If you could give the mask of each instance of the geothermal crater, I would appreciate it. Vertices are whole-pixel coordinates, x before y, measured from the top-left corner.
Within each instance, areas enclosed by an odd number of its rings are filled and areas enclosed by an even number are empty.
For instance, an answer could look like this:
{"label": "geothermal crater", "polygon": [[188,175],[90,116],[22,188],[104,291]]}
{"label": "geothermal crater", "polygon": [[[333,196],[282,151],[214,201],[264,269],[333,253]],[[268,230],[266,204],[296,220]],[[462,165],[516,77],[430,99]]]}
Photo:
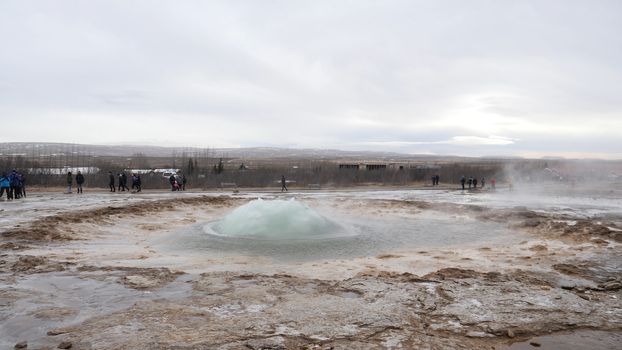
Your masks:
{"label": "geothermal crater", "polygon": [[507,241],[518,241],[522,236],[510,233],[506,226],[495,222],[486,222],[464,215],[454,215],[442,212],[421,212],[414,210],[397,220],[394,215],[380,212],[371,215],[362,208],[343,208],[323,207],[313,208],[304,202],[295,199],[283,200],[279,199],[271,200],[255,199],[234,209],[218,219],[185,227],[154,243],[159,249],[209,256],[259,256],[282,261],[304,261],[369,256],[400,248],[418,248],[448,246],[484,240],[490,242]]}

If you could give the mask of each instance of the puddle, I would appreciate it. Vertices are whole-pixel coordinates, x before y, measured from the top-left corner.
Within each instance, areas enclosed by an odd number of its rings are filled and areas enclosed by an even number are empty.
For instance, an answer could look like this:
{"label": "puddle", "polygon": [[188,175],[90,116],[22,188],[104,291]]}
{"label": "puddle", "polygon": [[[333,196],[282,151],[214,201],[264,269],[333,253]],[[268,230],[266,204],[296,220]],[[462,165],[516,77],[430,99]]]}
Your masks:
{"label": "puddle", "polygon": [[95,316],[108,314],[120,310],[128,308],[138,301],[150,300],[164,298],[171,300],[187,297],[191,292],[191,283],[185,283],[192,278],[188,275],[182,275],[175,281],[161,288],[150,291],[141,291],[128,288],[118,283],[114,282],[115,278],[105,278],[98,280],[54,273],[28,275],[18,279],[14,285],[0,285],[0,290],[10,293],[14,293],[24,297],[17,299],[13,305],[2,303],[0,307],[0,348],[6,349],[12,348],[15,343],[27,339],[30,345],[45,345],[47,330],[76,324]]}
{"label": "puddle", "polygon": [[560,333],[544,336],[536,337],[524,342],[520,342],[509,345],[499,346],[495,348],[498,350],[532,350],[536,349],[551,350],[566,350],[570,349],[581,350],[601,350],[622,349],[622,331],[614,331],[610,332],[606,331],[585,330],[568,333]]}

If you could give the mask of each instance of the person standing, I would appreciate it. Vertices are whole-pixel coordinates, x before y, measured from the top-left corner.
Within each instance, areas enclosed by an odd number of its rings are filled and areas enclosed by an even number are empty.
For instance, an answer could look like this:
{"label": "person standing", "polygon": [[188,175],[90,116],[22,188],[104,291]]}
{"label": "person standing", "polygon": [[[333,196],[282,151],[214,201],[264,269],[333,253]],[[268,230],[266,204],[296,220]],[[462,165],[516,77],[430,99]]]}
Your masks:
{"label": "person standing", "polygon": [[132,190],[136,190],[137,192],[138,187],[137,178],[136,174],[132,173],[131,177],[132,181]]}
{"label": "person standing", "polygon": [[465,185],[466,179],[464,175],[463,175],[460,180],[461,186],[462,186],[462,190],[465,190]]}
{"label": "person standing", "polygon": [[182,191],[185,191],[186,189],[187,179],[185,175],[186,174],[182,174]]}
{"label": "person standing", "polygon": [[109,182],[110,192],[114,192],[116,191],[115,186],[115,178],[111,171],[108,172]]}
{"label": "person standing", "polygon": [[5,174],[7,173],[3,173],[0,177],[0,199],[6,190],[7,197],[7,201],[11,200],[9,192],[10,192],[10,182],[9,177]]}
{"label": "person standing", "polygon": [[142,184],[140,175],[138,174],[136,175],[137,179],[137,192],[141,192],[142,188]]}
{"label": "person standing", "polygon": [[173,174],[171,174],[169,178],[170,186],[171,184],[172,191],[175,191],[175,186],[174,186],[176,179],[175,180],[175,175]]}
{"label": "person standing", "polygon": [[181,191],[182,189],[182,177],[181,172],[177,172],[175,175],[175,180],[177,184],[177,191]]}
{"label": "person standing", "polygon": [[10,185],[9,197],[12,199],[18,199],[19,197],[16,192],[17,182],[18,182],[16,170],[12,170],[8,177]]}
{"label": "person standing", "polygon": [[133,173],[131,177],[132,181],[132,189],[136,191],[136,192],[140,192],[141,190],[141,180],[139,174],[135,174]]}
{"label": "person standing", "polygon": [[127,190],[129,193],[130,189],[127,186],[127,182],[128,178],[126,173],[124,172],[123,171],[121,175],[122,179],[122,185],[123,191]]}
{"label": "person standing", "polygon": [[286,186],[286,180],[284,175],[282,175],[281,180],[282,189],[281,190],[282,192],[287,191],[288,191],[288,190]]}
{"label": "person standing", "polygon": [[21,180],[21,175],[15,170],[13,170],[9,178],[10,178],[11,182],[10,181],[11,191],[12,196],[14,199],[18,199],[22,197]]}
{"label": "person standing", "polygon": [[85,179],[83,175],[82,176],[81,171],[78,171],[76,177],[77,189],[77,193],[81,194],[82,193],[83,193],[82,185],[83,185]]}
{"label": "person standing", "polygon": [[125,191],[124,187],[123,186],[123,178],[121,173],[119,173],[118,176],[118,189],[117,189],[120,193],[123,187],[123,191]]}
{"label": "person standing", "polygon": [[66,180],[67,184],[67,192],[65,193],[72,193],[72,187],[73,177],[71,172],[69,171],[67,174]]}
{"label": "person standing", "polygon": [[475,189],[477,188],[477,184],[478,182],[477,178],[473,178],[473,188]]}
{"label": "person standing", "polygon": [[472,187],[473,179],[471,176],[468,180],[468,189],[470,190]]}
{"label": "person standing", "polygon": [[19,175],[21,186],[21,195],[24,197],[26,197],[26,177],[24,174],[20,173],[17,175]]}
{"label": "person standing", "polygon": [[485,184],[485,178],[482,178],[481,181],[481,188],[484,188]]}

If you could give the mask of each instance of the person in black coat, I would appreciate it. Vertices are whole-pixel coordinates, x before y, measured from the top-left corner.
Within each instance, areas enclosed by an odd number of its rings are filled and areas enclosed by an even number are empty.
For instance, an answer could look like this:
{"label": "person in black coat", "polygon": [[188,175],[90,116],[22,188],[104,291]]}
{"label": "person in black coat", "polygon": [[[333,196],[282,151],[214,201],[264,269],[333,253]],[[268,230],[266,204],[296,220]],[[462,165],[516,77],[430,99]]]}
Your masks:
{"label": "person in black coat", "polygon": [[111,171],[109,171],[108,174],[109,178],[109,182],[110,192],[114,192],[116,191],[115,184],[115,177]]}
{"label": "person in black coat", "polygon": [[83,191],[82,186],[85,180],[84,176],[82,175],[80,171],[78,171],[75,180],[76,178],[77,188],[77,193],[83,193]]}
{"label": "person in black coat", "polygon": [[121,185],[122,191],[126,191],[124,190],[130,191],[130,190],[127,186],[127,182],[128,178],[126,173],[124,171],[121,175],[121,179],[120,179],[122,183]]}

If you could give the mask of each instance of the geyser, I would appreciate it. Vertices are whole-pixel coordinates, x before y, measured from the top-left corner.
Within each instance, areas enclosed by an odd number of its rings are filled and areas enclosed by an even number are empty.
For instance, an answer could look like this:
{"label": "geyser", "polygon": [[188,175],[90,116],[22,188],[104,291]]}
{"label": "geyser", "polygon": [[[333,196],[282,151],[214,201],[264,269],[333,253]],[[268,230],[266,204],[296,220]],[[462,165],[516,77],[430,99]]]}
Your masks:
{"label": "geyser", "polygon": [[[409,215],[401,210],[381,212],[383,202],[365,199],[359,207],[360,199],[344,199],[356,204],[339,210],[324,211],[307,206],[304,202],[295,200],[253,200],[231,211],[225,216],[218,219],[210,217],[211,221],[193,224],[159,238],[153,245],[187,256],[195,254],[200,257],[214,258],[232,256],[257,256],[282,261],[309,261],[327,259],[341,259],[360,256],[367,256],[405,249],[421,249],[440,246],[461,246],[475,242],[519,242],[525,238],[510,230],[502,223],[479,220],[475,218],[437,211],[414,211]],[[403,209],[409,209],[406,203]]]}
{"label": "geyser", "polygon": [[221,220],[207,225],[204,228],[207,233],[230,237],[281,240],[301,240],[327,238],[341,236],[345,233],[341,226],[326,218],[304,204],[293,199],[289,200],[267,200],[257,199],[237,208]]}

